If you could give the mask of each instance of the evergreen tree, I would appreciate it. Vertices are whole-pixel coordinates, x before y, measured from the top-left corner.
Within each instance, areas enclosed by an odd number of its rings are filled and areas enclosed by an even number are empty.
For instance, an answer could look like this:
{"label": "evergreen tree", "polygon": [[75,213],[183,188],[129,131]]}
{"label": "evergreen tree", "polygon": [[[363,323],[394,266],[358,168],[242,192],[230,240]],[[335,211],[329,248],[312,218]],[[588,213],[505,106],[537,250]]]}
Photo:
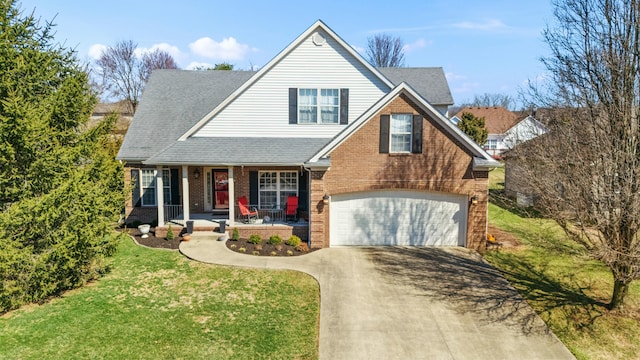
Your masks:
{"label": "evergreen tree", "polygon": [[16,0],[0,0],[0,240],[0,313],[29,302],[38,301],[67,289],[78,286],[104,270],[103,259],[115,250],[113,226],[118,218],[124,197],[121,165],[114,159],[118,146],[109,135],[116,118],[112,116],[94,128],[86,128],[89,117],[97,101],[90,89],[87,73],[73,51],[60,46],[54,41],[51,22],[42,23],[32,15],[23,15]]}
{"label": "evergreen tree", "polygon": [[457,125],[460,129],[479,145],[482,146],[487,142],[488,132],[485,126],[485,121],[484,117],[480,118],[476,117],[472,113],[462,112],[460,120]]}

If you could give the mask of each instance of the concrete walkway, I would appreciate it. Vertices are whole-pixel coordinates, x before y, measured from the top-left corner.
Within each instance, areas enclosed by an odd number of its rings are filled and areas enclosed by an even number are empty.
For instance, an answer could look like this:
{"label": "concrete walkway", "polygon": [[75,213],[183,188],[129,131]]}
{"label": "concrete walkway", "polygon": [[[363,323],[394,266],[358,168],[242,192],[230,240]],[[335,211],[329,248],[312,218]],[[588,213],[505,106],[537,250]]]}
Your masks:
{"label": "concrete walkway", "polygon": [[213,264],[302,271],[316,278],[320,284],[321,298],[319,353],[322,359],[574,359],[571,353],[547,328],[543,322],[497,271],[482,261],[478,254],[462,248],[365,247],[342,247],[319,250],[307,255],[291,257],[259,257],[235,253],[227,249],[224,243],[195,233],[191,241],[180,244],[180,251],[190,259]]}

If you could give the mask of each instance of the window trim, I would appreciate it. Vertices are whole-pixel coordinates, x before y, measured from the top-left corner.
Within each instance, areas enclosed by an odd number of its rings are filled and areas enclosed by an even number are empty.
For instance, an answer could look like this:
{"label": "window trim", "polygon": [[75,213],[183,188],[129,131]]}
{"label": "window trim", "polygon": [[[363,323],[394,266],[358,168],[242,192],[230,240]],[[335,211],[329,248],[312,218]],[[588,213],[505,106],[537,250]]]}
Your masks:
{"label": "window trim", "polygon": [[[320,88],[306,87],[304,88],[297,88],[297,102],[296,117],[297,115],[296,123],[300,125],[341,125],[342,94],[340,88]],[[301,116],[301,107],[315,107],[315,122],[300,122]],[[302,95],[301,92],[311,90],[315,91],[315,105],[302,105],[300,101],[301,98],[307,95]],[[322,108],[332,107],[335,112],[335,122],[322,122]],[[323,96],[322,91],[331,91],[337,93],[331,97],[337,99],[337,104],[333,105],[323,105],[322,99],[329,96]]]}
{"label": "window trim", "polygon": [[[389,132],[389,153],[400,154],[408,154],[413,152],[413,114],[409,113],[390,113]],[[394,120],[394,116],[401,116],[399,115],[408,117],[410,127],[408,132],[394,132],[394,128],[393,124]],[[408,148],[407,150],[403,150],[399,151],[393,149],[394,145],[393,136],[395,135],[409,135]]]}
{"label": "window trim", "polygon": [[[157,174],[157,169],[139,169],[140,199],[140,203],[142,207],[157,207],[157,180],[156,182]],[[164,205],[167,205],[171,203],[172,196],[171,181],[171,168],[163,168],[163,177],[167,176],[166,177],[163,182]],[[154,191],[153,203],[145,203],[144,195],[146,190],[151,188],[155,189]],[[144,175],[143,177],[144,172],[153,172],[153,181],[146,187],[143,182]]]}
{"label": "window trim", "polygon": [[[280,184],[281,186],[281,175],[284,173],[294,174],[293,178],[295,179],[295,195],[299,197],[299,182],[300,182],[297,170],[262,170],[258,172],[257,191],[258,199],[257,203],[259,209],[266,208],[262,200],[263,194],[262,196],[263,191],[276,191],[276,208],[281,208],[287,204],[280,203],[281,195],[282,192],[293,192],[290,190],[282,190]],[[261,190],[262,180],[262,175],[265,173],[276,173],[275,182],[276,190]]]}

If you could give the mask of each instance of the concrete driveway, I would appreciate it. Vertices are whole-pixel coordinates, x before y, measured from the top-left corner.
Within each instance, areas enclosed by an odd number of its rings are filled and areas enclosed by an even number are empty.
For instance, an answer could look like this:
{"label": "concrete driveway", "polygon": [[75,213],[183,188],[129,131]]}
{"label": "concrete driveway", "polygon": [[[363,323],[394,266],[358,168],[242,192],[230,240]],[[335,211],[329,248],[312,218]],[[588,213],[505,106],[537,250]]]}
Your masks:
{"label": "concrete driveway", "polygon": [[200,261],[218,264],[304,271],[319,280],[321,296],[319,353],[322,359],[574,359],[571,353],[548,329],[542,321],[497,271],[483,262],[478,254],[462,248],[366,247],[340,247],[320,250],[308,255],[290,258],[258,257],[238,254],[226,249],[224,243],[194,236],[192,241],[181,244],[180,251],[188,257]]}

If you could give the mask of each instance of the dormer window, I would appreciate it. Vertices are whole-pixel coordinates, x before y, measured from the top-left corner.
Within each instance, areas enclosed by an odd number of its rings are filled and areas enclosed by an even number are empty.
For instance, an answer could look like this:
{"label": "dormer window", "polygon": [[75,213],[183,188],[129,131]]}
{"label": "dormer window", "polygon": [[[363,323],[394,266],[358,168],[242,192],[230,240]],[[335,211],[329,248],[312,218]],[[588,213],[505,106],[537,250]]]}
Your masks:
{"label": "dormer window", "polygon": [[289,124],[348,124],[348,103],[349,89],[307,88],[289,88]]}

